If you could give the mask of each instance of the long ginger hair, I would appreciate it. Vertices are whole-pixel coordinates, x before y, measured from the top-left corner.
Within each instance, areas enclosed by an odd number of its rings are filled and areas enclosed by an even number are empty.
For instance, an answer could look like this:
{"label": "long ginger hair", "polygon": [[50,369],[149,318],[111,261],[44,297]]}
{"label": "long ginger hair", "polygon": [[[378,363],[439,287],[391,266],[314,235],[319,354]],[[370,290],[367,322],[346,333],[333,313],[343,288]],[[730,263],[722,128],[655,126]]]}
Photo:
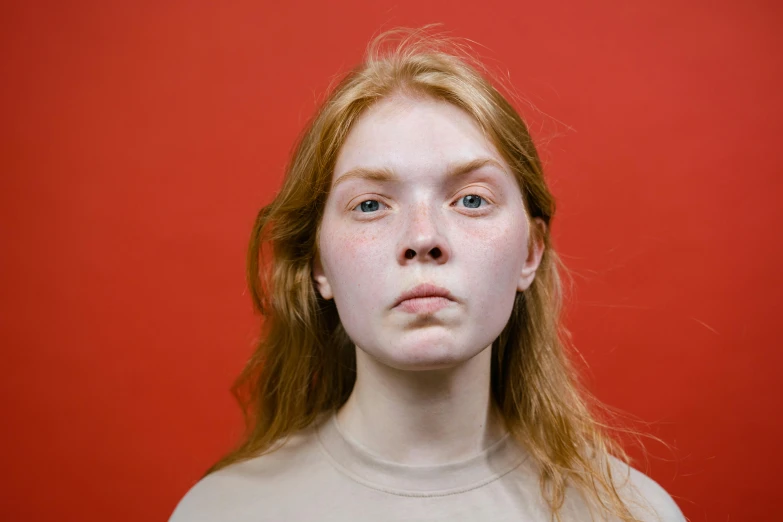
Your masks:
{"label": "long ginger hair", "polygon": [[628,464],[629,458],[598,414],[598,409],[609,411],[583,387],[567,353],[569,334],[560,322],[563,294],[561,274],[569,275],[551,244],[550,232],[556,203],[546,184],[539,157],[524,120],[487,78],[494,76],[458,39],[429,33],[430,25],[419,29],[396,29],[380,34],[369,43],[363,63],[351,70],[329,93],[297,141],[281,189],[273,201],[261,209],[254,224],[248,251],[247,272],[254,307],[262,316],[263,329],[257,347],[232,389],[245,414],[247,433],[240,444],[210,468],[206,474],[276,449],[274,444],[310,426],[325,413],[336,411],[347,401],[356,380],[355,346],[341,325],[334,302],[322,299],[314,287],[312,264],[317,252],[317,237],[337,155],[356,118],[375,102],[397,93],[431,97],[449,102],[469,113],[495,145],[517,179],[529,217],[543,219],[546,229],[531,229],[546,245],[535,279],[527,290],[517,293],[509,321],[492,345],[491,395],[512,436],[530,452],[541,471],[541,491],[557,521],[569,486],[575,486],[592,508],[626,521],[635,520],[613,479],[610,454]]}

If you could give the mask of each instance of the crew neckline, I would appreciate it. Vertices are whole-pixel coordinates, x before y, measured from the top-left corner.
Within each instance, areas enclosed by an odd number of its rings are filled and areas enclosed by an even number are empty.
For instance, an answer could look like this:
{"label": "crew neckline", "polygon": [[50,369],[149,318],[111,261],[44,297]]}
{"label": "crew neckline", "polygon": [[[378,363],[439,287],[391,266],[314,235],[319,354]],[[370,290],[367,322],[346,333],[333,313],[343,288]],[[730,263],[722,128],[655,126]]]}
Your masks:
{"label": "crew neckline", "polygon": [[317,437],[324,452],[335,467],[355,481],[375,489],[402,496],[441,496],[454,494],[478,488],[499,478],[521,465],[529,455],[508,433],[489,447],[477,454],[464,460],[440,465],[414,466],[387,461],[372,453],[359,443],[342,432],[334,411],[317,427]]}

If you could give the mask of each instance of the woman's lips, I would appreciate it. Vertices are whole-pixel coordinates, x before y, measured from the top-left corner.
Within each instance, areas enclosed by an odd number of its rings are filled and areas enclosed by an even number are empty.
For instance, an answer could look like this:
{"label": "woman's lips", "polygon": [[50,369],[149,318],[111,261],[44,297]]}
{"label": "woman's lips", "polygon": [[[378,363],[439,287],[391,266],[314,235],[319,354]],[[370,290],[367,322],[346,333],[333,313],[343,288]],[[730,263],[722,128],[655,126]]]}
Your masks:
{"label": "woman's lips", "polygon": [[431,296],[407,299],[401,302],[396,308],[402,311],[415,314],[432,314],[454,303],[445,297]]}

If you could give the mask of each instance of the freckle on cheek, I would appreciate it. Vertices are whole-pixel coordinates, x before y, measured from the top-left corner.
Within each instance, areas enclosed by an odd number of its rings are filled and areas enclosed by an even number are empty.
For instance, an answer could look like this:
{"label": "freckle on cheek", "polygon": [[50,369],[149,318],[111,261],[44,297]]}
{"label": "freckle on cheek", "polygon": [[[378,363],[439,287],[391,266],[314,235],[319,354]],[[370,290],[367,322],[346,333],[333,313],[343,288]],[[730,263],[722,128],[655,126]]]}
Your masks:
{"label": "freckle on cheek", "polygon": [[373,243],[377,239],[377,235],[359,234],[343,236],[338,243],[342,246],[341,251],[352,254],[357,253],[369,244]]}
{"label": "freckle on cheek", "polygon": [[508,235],[507,230],[498,228],[489,229],[481,227],[483,228],[465,229],[462,233],[475,239],[484,242],[503,241]]}
{"label": "freckle on cheek", "polygon": [[358,244],[364,244],[369,243],[375,240],[377,236],[374,234],[355,234],[348,237],[349,241]]}

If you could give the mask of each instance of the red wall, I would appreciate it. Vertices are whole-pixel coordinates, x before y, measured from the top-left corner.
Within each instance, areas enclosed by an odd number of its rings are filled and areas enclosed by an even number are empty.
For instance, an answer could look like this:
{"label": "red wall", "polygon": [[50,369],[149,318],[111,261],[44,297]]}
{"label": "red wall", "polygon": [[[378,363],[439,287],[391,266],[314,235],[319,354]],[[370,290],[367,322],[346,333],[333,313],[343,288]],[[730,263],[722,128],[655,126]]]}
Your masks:
{"label": "red wall", "polygon": [[768,520],[775,518],[781,461],[779,309],[783,179],[779,154],[782,134],[780,3],[768,2],[519,2],[486,0],[456,7],[454,3],[402,1],[380,2],[310,2],[276,8],[272,2],[20,2],[3,6],[0,18],[2,118],[0,197],[0,323],[2,330],[3,471],[0,516],[3,520],[165,520],[182,495],[241,432],[240,414],[228,390],[250,352],[257,327],[243,280],[245,246],[255,213],[276,191],[295,136],[333,76],[358,61],[368,39],[380,28],[443,21],[446,29],[489,47],[481,52],[508,68],[512,82],[541,112],[523,108],[541,145],[559,210],[554,226],[555,244],[576,275],[576,297],[568,315],[575,342],[591,365],[590,383],[601,399],[650,423],[649,431],[673,445],[673,453],[654,443],[647,472],[663,485],[693,521]]}

